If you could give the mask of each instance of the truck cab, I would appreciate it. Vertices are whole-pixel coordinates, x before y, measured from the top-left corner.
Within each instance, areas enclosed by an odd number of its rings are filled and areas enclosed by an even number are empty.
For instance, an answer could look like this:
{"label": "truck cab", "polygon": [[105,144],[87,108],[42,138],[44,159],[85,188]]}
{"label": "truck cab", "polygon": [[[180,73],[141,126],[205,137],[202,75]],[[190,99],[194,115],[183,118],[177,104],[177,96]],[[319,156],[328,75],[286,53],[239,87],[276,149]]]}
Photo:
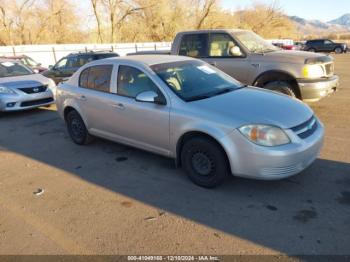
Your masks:
{"label": "truck cab", "polygon": [[334,62],[332,57],[324,55],[300,51],[285,51],[271,44],[253,32],[245,30],[233,30],[222,29],[218,30],[202,30],[182,32],[178,33],[172,45],[171,54],[176,55],[188,56],[201,59],[216,67],[245,84],[264,88],[283,93],[290,96],[298,98],[305,101],[317,101],[335,91],[338,87],[339,78],[334,73]]}

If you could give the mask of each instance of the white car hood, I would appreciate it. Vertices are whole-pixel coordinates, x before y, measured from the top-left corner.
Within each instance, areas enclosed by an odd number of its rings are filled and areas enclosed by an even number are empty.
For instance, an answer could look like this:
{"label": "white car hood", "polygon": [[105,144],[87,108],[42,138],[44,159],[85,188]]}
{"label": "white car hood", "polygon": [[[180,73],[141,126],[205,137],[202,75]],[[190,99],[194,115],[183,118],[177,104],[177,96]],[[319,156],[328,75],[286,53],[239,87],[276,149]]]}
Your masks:
{"label": "white car hood", "polygon": [[48,85],[50,80],[50,79],[40,74],[33,74],[29,75],[17,76],[12,77],[8,77],[0,78],[0,85],[9,88],[17,88],[34,87],[44,85]]}

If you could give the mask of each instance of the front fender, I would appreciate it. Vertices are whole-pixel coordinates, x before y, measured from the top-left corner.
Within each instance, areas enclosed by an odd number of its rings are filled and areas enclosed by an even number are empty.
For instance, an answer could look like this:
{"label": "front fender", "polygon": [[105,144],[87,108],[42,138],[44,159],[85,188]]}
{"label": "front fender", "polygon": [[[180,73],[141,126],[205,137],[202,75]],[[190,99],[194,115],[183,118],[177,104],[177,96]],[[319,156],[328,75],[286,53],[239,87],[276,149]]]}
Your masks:
{"label": "front fender", "polygon": [[226,146],[221,142],[226,140],[222,139],[227,136],[231,131],[232,133],[232,128],[222,127],[221,128],[213,126],[208,123],[196,123],[190,122],[175,132],[171,132],[170,143],[171,141],[171,150],[174,154],[174,156],[178,157],[180,152],[179,149],[182,143],[184,136],[190,134],[197,133],[198,135],[202,134],[210,137],[220,144],[226,153],[228,153],[226,147]]}

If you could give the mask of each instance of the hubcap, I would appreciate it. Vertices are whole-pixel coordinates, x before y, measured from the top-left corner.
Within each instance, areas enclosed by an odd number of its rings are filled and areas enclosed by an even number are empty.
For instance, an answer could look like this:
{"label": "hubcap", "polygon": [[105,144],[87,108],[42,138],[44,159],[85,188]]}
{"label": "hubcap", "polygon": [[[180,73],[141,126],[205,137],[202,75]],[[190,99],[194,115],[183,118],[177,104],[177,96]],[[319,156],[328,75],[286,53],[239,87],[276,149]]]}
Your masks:
{"label": "hubcap", "polygon": [[83,136],[84,132],[84,127],[81,122],[77,119],[73,119],[71,122],[71,130],[74,137],[79,139]]}
{"label": "hubcap", "polygon": [[212,161],[205,153],[201,152],[196,152],[192,157],[192,164],[193,168],[197,173],[201,175],[206,176],[210,175],[211,172],[213,168],[213,163]]}

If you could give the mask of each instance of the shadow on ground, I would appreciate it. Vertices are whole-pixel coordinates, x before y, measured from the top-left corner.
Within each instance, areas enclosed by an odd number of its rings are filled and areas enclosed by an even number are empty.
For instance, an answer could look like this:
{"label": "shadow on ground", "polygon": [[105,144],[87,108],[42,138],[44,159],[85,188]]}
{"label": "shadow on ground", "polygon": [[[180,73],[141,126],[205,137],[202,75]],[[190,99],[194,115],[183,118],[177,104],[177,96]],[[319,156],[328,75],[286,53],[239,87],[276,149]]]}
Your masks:
{"label": "shadow on ground", "polygon": [[[214,190],[208,190],[194,186],[180,169],[175,169],[172,160],[111,142],[99,140],[88,146],[78,146],[73,144],[66,133],[64,125],[55,111],[37,109],[33,111],[0,115],[0,149],[14,152],[69,172],[73,175],[109,190],[163,210],[218,230],[287,254],[313,254],[317,251],[326,254],[349,254],[350,236],[350,164],[322,159],[318,159],[312,166],[299,175],[281,181],[267,182],[234,178],[221,187]],[[26,139],[17,139],[22,135]],[[2,134],[8,134],[7,138]]]}

